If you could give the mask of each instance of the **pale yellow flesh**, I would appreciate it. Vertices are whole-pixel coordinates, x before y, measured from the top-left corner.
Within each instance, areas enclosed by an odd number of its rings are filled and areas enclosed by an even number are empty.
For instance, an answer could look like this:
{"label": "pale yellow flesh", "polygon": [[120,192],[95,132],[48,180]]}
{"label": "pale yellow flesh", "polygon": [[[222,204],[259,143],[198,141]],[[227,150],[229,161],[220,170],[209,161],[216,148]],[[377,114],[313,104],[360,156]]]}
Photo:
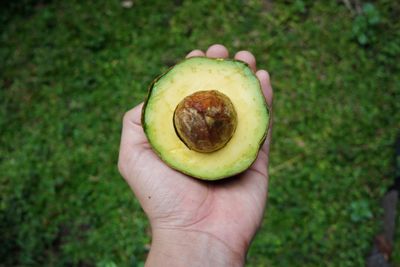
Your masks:
{"label": "pale yellow flesh", "polygon": [[[238,173],[248,168],[255,159],[268,127],[268,111],[257,79],[248,67],[241,63],[233,61],[227,61],[203,58],[193,58],[178,64],[163,77],[155,83],[149,100],[147,104],[144,120],[147,135],[153,147],[165,162],[174,168],[198,178],[212,180],[227,177]],[[173,125],[173,116],[175,108],[184,97],[201,90],[217,90],[228,96],[236,109],[238,120],[236,131],[230,141],[220,150],[210,153],[201,153],[191,150],[178,138]]]}

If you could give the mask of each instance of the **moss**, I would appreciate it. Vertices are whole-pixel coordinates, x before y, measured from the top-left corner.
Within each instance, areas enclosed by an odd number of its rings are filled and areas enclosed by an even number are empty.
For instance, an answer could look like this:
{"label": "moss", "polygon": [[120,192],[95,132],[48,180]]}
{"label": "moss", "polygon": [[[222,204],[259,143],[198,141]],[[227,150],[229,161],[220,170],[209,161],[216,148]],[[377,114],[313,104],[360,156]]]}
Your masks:
{"label": "moss", "polygon": [[139,205],[119,175],[116,166],[122,113],[144,99],[147,85],[159,74],[184,57],[193,48],[204,49],[215,41],[227,45],[232,54],[239,49],[249,49],[257,56],[258,67],[270,70],[275,93],[273,142],[271,147],[269,200],[264,223],[249,252],[247,266],[362,266],[374,235],[380,228],[380,199],[392,178],[392,146],[400,120],[399,81],[400,26],[398,16],[400,4],[386,0],[375,1],[374,5],[379,14],[380,23],[359,27],[369,37],[367,45],[361,45],[357,39],[361,31],[354,32],[356,18],[341,2],[287,1],[198,1],[133,1],[133,8],[123,8],[119,1],[38,1],[17,1],[31,6],[1,8],[0,59],[0,238],[2,242],[0,257],[6,266],[116,265],[125,266],[143,262],[148,249],[147,221]]}

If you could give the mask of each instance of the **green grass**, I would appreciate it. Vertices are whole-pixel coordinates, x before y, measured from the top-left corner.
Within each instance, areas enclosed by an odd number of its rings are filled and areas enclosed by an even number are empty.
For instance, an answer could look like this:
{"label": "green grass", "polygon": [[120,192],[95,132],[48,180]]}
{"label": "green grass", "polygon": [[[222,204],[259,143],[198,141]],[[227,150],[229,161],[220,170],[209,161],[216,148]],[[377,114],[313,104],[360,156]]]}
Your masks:
{"label": "green grass", "polygon": [[[150,241],[147,218],[116,169],[122,114],[143,100],[151,80],[181,59],[193,48],[206,49],[209,44],[224,43],[232,52],[247,48],[257,56],[259,66],[270,71],[275,92],[273,141],[271,155],[269,199],[263,225],[248,254],[248,266],[364,266],[364,260],[381,225],[380,199],[393,178],[392,147],[400,123],[400,20],[400,5],[396,1],[378,0],[357,17],[339,1],[213,1],[133,1],[133,8],[122,8],[120,1],[43,1],[22,0],[1,5],[0,20],[0,266],[140,266],[145,259]],[[396,245],[394,263],[400,266],[400,246]],[[396,236],[400,244],[400,230]]]}

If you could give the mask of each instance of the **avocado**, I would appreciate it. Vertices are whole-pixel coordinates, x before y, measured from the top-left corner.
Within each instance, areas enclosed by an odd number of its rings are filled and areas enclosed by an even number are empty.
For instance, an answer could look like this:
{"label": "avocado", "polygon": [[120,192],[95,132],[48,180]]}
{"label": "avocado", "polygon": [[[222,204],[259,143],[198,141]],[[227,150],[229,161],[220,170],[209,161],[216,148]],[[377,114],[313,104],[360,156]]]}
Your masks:
{"label": "avocado", "polygon": [[177,64],[155,80],[150,86],[148,95],[142,111],[142,126],[152,148],[164,162],[174,169],[199,179],[208,180],[217,180],[230,177],[246,170],[255,160],[266,137],[269,123],[269,111],[259,81],[253,72],[244,62],[227,59],[214,59],[203,57],[192,57]]}

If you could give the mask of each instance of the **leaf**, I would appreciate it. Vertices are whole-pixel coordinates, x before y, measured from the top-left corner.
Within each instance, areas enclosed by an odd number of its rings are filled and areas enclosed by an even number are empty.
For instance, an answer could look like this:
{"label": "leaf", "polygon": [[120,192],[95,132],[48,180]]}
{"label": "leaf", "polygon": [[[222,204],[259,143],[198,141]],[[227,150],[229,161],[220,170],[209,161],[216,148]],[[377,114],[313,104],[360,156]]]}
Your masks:
{"label": "leaf", "polygon": [[358,35],[357,39],[360,44],[362,45],[366,45],[368,42],[368,36],[367,38],[366,34],[362,34]]}

